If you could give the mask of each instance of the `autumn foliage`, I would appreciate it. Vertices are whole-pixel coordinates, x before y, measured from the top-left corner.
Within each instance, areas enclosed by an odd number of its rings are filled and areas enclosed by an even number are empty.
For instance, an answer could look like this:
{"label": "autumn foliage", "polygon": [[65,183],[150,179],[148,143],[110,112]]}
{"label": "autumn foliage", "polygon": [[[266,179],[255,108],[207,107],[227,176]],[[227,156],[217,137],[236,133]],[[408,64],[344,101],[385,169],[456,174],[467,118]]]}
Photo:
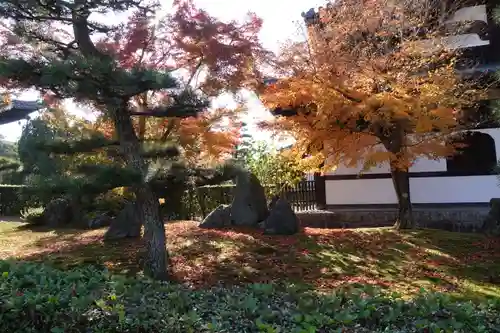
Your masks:
{"label": "autumn foliage", "polygon": [[[261,79],[259,65],[267,59],[269,55],[260,45],[257,36],[263,22],[251,12],[248,16],[248,20],[242,23],[234,22],[223,22],[209,15],[206,11],[196,8],[191,1],[175,1],[172,13],[165,16],[156,21],[145,12],[137,11],[117,30],[99,41],[97,45],[101,50],[114,56],[124,68],[132,69],[136,67],[162,71],[171,71],[184,80],[183,88],[188,92],[197,91],[210,98],[215,97],[224,92],[236,92],[243,87],[253,88]],[[195,118],[178,119],[174,118],[152,118],[138,117],[136,124],[136,130],[142,139],[173,141],[183,148],[184,157],[192,164],[212,164],[228,157],[238,143],[240,123],[238,119],[238,110],[222,109],[213,110],[206,109]],[[135,97],[133,102],[138,111],[161,104],[172,103],[171,96],[168,91],[147,92]],[[112,130],[112,126],[107,126],[108,130]]]}
{"label": "autumn foliage", "polygon": [[443,25],[435,18],[445,14],[424,0],[390,2],[383,0],[368,1],[347,0],[331,4],[321,11],[314,21],[308,23],[308,40],[286,46],[277,62],[276,72],[279,80],[268,86],[262,96],[265,105],[278,113],[292,109],[295,113],[291,117],[280,117],[266,127],[289,133],[295,137],[298,159],[306,156],[317,165],[324,162],[323,171],[341,164],[351,167],[362,165],[362,171],[381,163],[390,166],[400,207],[400,219],[406,227],[412,225],[409,191],[408,169],[417,158],[424,157],[434,159],[453,153],[454,147],[446,144],[447,136],[461,128],[459,111],[472,106],[484,93],[471,81],[466,81],[457,75],[456,65],[460,58],[460,50],[451,48],[442,37]]}

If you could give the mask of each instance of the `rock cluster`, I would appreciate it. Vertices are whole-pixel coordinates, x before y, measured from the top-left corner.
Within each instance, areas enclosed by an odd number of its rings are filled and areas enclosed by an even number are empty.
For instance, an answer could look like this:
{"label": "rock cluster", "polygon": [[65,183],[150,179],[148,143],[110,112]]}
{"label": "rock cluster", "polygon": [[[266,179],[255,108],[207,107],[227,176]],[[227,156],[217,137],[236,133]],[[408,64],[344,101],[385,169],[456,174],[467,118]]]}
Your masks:
{"label": "rock cluster", "polygon": [[226,228],[231,226],[262,227],[266,234],[275,235],[291,235],[297,233],[299,229],[299,223],[298,219],[289,203],[283,199],[278,198],[274,198],[268,208],[264,189],[255,175],[249,172],[241,172],[236,177],[236,184],[233,195],[233,202],[229,205],[220,205],[203,219],[199,226],[200,228]]}

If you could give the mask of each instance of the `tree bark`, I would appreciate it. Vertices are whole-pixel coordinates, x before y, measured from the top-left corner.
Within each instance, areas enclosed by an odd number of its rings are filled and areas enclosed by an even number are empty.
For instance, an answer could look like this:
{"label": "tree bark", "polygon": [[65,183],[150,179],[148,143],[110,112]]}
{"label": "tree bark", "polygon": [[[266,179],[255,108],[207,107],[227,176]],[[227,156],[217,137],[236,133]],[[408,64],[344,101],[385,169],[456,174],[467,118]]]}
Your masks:
{"label": "tree bark", "polygon": [[169,276],[168,254],[166,248],[166,240],[164,223],[160,213],[160,209],[158,199],[154,193],[148,185],[137,186],[135,190],[137,200],[138,210],[144,225],[144,238],[146,242],[146,246],[147,250],[144,265],[144,274],[158,280],[167,280]]}
{"label": "tree bark", "polygon": [[399,230],[400,229],[411,229],[415,226],[413,217],[411,200],[410,195],[410,186],[408,169],[400,169],[393,165],[391,165],[391,174],[398,202],[398,213],[396,221],[394,227]]}
{"label": "tree bark", "polygon": [[[144,266],[144,273],[155,279],[163,280],[168,279],[169,275],[168,254],[166,248],[166,240],[164,223],[160,213],[160,208],[158,199],[149,184],[143,182],[133,187],[136,196],[138,212],[144,226],[144,237],[146,244],[147,251]],[[140,145],[127,109],[126,102],[121,107],[113,111],[113,120],[120,144],[120,148],[127,161],[128,166],[140,171],[144,176],[147,171],[147,165],[140,154]]]}
{"label": "tree bark", "polygon": [[410,189],[409,172],[408,167],[403,168],[401,164],[405,165],[404,160],[405,138],[406,134],[403,123],[396,123],[390,132],[381,128],[379,138],[386,149],[394,155],[389,163],[391,175],[398,202],[398,213],[394,227],[397,229],[412,229],[415,225],[413,217],[412,207],[410,195]]}

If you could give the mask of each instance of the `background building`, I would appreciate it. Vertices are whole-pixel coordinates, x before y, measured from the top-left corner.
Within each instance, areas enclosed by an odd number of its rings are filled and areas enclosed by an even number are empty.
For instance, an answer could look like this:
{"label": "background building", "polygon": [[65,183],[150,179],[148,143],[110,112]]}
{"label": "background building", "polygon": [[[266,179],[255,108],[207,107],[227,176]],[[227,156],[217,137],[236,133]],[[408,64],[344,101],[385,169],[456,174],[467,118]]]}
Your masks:
{"label": "background building", "polygon": [[[494,197],[500,197],[500,187],[495,170],[500,153],[500,126],[497,119],[493,117],[497,96],[493,96],[479,104],[478,109],[470,110],[462,116],[468,120],[476,120],[477,125],[456,139],[468,145],[454,156],[446,159],[432,160],[424,158],[418,159],[410,169],[410,192],[417,221],[448,221],[454,224],[453,228],[480,224],[488,210],[489,200]],[[494,23],[493,16],[494,7],[498,5],[495,0],[469,1],[450,1],[434,1],[446,15],[436,17],[444,22],[446,27],[441,42],[463,51],[460,59],[457,63],[457,71],[464,75],[477,79],[493,82],[493,74],[500,69],[500,26]],[[361,164],[356,168],[349,168],[340,164],[336,170],[321,177],[316,176],[316,196],[321,206],[339,213],[342,221],[393,221],[397,204],[397,200],[388,164],[382,164],[360,174]],[[302,15],[307,25],[310,39],[328,38],[328,34],[320,20],[323,11],[328,11],[328,6],[317,11],[312,9]],[[290,110],[272,110],[277,114],[283,114]],[[421,40],[431,45],[432,41]],[[461,23],[467,23],[465,29]]]}

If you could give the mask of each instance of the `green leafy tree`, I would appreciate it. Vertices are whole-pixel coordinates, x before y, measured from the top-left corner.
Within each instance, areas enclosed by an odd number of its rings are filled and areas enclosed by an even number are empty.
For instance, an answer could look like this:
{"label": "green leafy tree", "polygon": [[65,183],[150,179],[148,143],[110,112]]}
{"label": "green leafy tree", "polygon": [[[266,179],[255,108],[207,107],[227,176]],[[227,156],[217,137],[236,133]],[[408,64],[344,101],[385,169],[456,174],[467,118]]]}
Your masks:
{"label": "green leafy tree", "polygon": [[[101,193],[116,187],[128,186],[134,190],[140,220],[143,224],[147,250],[143,268],[146,274],[157,279],[166,279],[169,274],[164,223],[160,213],[158,198],[154,188],[176,170],[171,169],[180,155],[177,148],[164,142],[144,141],[134,127],[134,117],[157,117],[182,118],[194,116],[208,107],[209,97],[218,95],[225,90],[235,92],[242,86],[249,86],[260,79],[255,55],[265,55],[261,51],[256,37],[262,22],[253,15],[244,25],[234,22],[224,23],[195,8],[190,1],[174,1],[174,11],[158,25],[154,25],[154,18],[159,7],[143,1],[130,0],[110,1],[106,0],[42,1],[7,0],[0,3],[0,17],[4,22],[4,45],[0,54],[0,78],[5,88],[35,88],[44,93],[46,103],[69,98],[103,113],[114,128],[114,136],[110,138],[103,135],[84,137],[75,142],[56,140],[44,146],[49,152],[68,155],[98,151],[116,155],[123,162],[106,165],[91,163],[81,165],[71,176],[61,175],[60,179],[45,179],[44,184],[57,193],[73,189],[90,193]],[[160,65],[152,67],[135,60],[155,56],[151,50],[159,46],[149,43],[152,34],[161,34],[167,42],[161,46],[165,53],[156,60],[164,62]],[[190,79],[185,85],[171,74],[175,69],[186,69],[192,79],[202,70],[206,79],[198,90],[193,90]],[[128,22],[113,26],[92,20],[95,15],[111,16],[126,11],[132,13]],[[136,98],[149,93],[163,93],[153,106],[135,102]],[[102,34],[110,36],[127,35],[123,42],[117,43],[106,40],[96,43]]]}
{"label": "green leafy tree", "polygon": [[17,150],[17,146],[16,143],[5,140],[4,136],[0,134],[0,156],[2,157],[11,158],[15,160],[18,158]]}
{"label": "green leafy tree", "polygon": [[12,142],[6,141],[3,135],[0,135],[0,179],[2,184],[12,183],[13,177],[19,167],[17,149],[17,144]]}
{"label": "green leafy tree", "polygon": [[61,130],[53,127],[43,118],[37,118],[27,122],[23,129],[21,136],[18,143],[20,160],[23,167],[23,170],[26,175],[32,175],[49,176],[60,173],[63,168],[61,159],[57,156],[53,156],[45,152],[38,149],[40,143],[49,142],[62,138]]}
{"label": "green leafy tree", "polygon": [[304,174],[294,158],[289,153],[286,149],[280,151],[269,147],[269,143],[262,141],[252,142],[252,145],[246,150],[244,163],[245,167],[257,176],[261,183],[270,187],[272,196],[277,195],[285,186],[292,186],[304,179]]}

